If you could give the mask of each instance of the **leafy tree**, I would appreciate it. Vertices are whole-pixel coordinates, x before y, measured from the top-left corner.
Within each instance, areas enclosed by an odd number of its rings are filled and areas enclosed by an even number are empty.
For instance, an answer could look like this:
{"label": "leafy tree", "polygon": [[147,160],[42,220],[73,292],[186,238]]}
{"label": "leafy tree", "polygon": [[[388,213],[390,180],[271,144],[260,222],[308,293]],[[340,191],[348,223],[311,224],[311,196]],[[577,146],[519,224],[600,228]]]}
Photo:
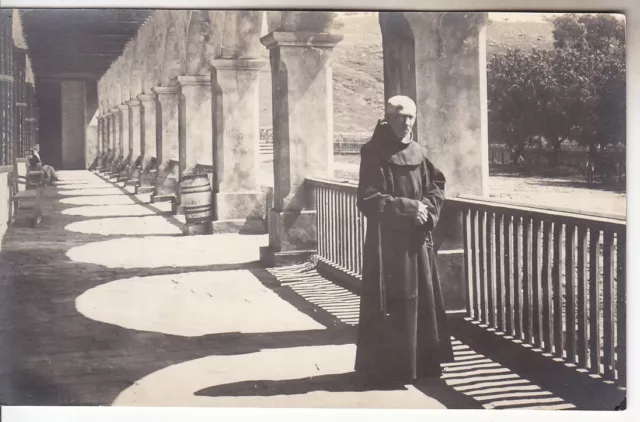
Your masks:
{"label": "leafy tree", "polygon": [[556,166],[563,141],[574,140],[589,148],[592,153],[599,151],[606,145],[625,143],[625,42],[624,21],[611,15],[567,14],[553,20],[554,51],[534,49],[527,53],[517,50],[509,50],[502,54],[495,55],[488,64],[489,131],[492,140],[510,145],[513,152],[512,159],[517,160],[528,140],[542,136],[552,147],[551,163]]}
{"label": "leafy tree", "polygon": [[509,146],[512,152],[512,161],[516,161],[523,151],[527,140],[534,132],[530,113],[532,109],[532,104],[530,92],[531,88],[528,82],[530,78],[528,72],[532,69],[531,57],[518,49],[508,50],[503,54],[495,55],[488,64],[488,96],[489,130],[491,139]]}

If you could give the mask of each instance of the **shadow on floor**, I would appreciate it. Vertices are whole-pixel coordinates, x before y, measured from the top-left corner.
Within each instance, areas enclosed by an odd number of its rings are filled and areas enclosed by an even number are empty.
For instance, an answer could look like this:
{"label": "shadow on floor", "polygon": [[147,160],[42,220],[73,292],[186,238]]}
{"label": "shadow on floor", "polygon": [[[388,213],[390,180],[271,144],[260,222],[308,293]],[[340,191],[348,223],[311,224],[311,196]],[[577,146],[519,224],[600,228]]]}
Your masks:
{"label": "shadow on floor", "polygon": [[251,380],[234,383],[224,384],[206,388],[196,392],[195,396],[219,397],[230,396],[265,396],[305,394],[318,391],[337,392],[346,392],[385,391],[407,390],[406,386],[398,384],[377,385],[364,380],[353,372],[348,373],[324,375],[318,376],[284,380]]}

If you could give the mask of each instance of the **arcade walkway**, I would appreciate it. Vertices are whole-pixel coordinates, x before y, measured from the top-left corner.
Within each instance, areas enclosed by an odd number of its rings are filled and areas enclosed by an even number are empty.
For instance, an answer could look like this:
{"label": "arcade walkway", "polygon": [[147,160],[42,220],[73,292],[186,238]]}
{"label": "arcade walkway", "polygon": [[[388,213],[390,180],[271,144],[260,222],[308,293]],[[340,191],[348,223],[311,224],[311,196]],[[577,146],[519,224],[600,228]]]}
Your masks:
{"label": "arcade walkway", "polygon": [[549,392],[487,355],[481,355],[465,343],[455,340],[456,362],[447,368],[445,378],[391,391],[358,391],[349,374],[353,366],[359,297],[316,274],[311,265],[264,270],[258,263],[259,247],[267,243],[266,235],[181,236],[180,221],[168,212],[168,204],[150,204],[148,195],[134,195],[88,171],[61,172],[59,186],[45,188],[43,225],[36,229],[16,225],[9,230],[1,246],[0,267],[7,270],[0,279],[0,336],[11,371],[1,379],[3,403],[18,405],[117,405],[196,406],[427,408],[525,408],[570,409],[583,406],[565,399],[570,396]]}

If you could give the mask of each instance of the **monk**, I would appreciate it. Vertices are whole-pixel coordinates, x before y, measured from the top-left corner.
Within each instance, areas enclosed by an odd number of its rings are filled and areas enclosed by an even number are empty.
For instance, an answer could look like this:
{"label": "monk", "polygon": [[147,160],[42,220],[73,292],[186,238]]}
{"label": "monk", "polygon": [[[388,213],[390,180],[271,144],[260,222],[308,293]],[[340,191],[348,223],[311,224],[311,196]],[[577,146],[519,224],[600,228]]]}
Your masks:
{"label": "monk", "polygon": [[412,137],[416,116],[416,104],[407,96],[395,96],[388,100],[385,119],[378,122],[370,141],[362,147],[357,205],[368,221],[363,260],[363,286],[361,298],[355,369],[356,373],[375,383],[399,385],[411,384],[421,378],[438,377],[442,375],[442,363],[454,361],[450,337],[447,331],[444,301],[435,260],[432,232],[437,223],[445,197],[445,176],[428,160],[426,150]]}

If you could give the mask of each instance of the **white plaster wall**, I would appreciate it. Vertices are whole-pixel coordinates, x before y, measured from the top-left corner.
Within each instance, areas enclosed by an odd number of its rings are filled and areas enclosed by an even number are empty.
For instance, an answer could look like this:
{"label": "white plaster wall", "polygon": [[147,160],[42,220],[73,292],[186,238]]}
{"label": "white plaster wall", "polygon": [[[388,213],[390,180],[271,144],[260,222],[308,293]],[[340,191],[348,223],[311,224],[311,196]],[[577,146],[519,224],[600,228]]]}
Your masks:
{"label": "white plaster wall", "polygon": [[0,250],[2,250],[2,242],[8,226],[8,222],[10,217],[11,211],[11,207],[9,185],[8,181],[10,173],[6,172],[0,172]]}

